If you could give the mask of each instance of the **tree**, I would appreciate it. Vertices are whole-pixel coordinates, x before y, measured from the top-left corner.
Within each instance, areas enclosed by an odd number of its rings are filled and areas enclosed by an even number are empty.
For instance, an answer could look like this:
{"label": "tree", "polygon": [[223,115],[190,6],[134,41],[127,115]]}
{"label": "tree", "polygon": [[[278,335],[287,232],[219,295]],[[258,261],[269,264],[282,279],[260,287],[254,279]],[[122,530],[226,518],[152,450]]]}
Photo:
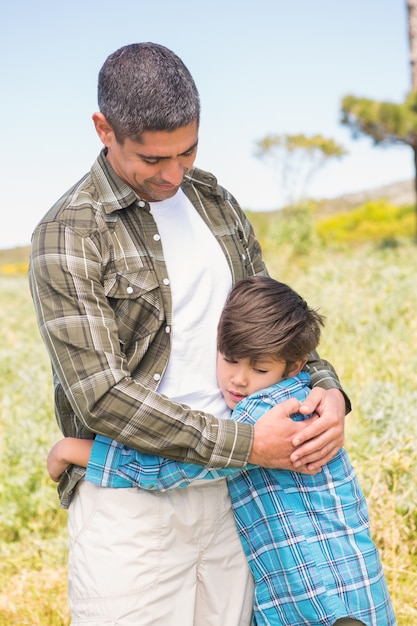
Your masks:
{"label": "tree", "polygon": [[407,0],[408,24],[408,29],[410,52],[411,80],[411,90],[404,102],[399,104],[386,101],[377,101],[366,98],[347,95],[342,99],[341,110],[342,115],[341,122],[349,127],[354,138],[364,135],[373,139],[375,145],[379,146],[401,144],[411,147],[414,157],[414,184],[416,199],[416,231],[415,235],[417,241],[417,0]]}
{"label": "tree", "polygon": [[320,135],[308,136],[301,134],[291,135],[287,134],[281,135],[269,135],[256,142],[256,157],[271,159],[275,170],[278,171],[281,181],[282,190],[287,203],[292,204],[304,196],[308,185],[314,175],[328,161],[332,158],[339,158],[346,154],[344,148],[335,142]]}
{"label": "tree", "polygon": [[417,92],[417,0],[407,0],[408,24],[408,29],[410,52],[411,80],[412,90]]}

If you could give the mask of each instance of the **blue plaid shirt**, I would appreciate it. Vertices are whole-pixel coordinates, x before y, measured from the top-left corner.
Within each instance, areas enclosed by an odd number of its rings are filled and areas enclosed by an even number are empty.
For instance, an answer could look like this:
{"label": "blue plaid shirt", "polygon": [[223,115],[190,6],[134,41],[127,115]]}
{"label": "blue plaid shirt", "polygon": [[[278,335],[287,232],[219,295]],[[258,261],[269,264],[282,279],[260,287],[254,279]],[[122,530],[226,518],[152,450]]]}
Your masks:
{"label": "blue plaid shirt", "polygon": [[[274,470],[251,466],[244,470],[229,469],[219,470],[169,460],[149,454],[140,453],[98,435],[95,440],[85,479],[105,487],[138,487],[155,490],[164,490],[186,486],[196,479],[214,479],[227,477],[237,527],[255,582],[254,611],[254,626],[272,626],[331,625],[340,617],[354,617],[369,626],[394,626],[396,622],[377,549],[370,536],[367,506],[353,469],[344,448],[315,477],[284,470]],[[309,392],[310,375],[303,373],[256,393],[240,402],[231,416],[237,421],[253,423],[274,405],[291,397],[303,400]]]}

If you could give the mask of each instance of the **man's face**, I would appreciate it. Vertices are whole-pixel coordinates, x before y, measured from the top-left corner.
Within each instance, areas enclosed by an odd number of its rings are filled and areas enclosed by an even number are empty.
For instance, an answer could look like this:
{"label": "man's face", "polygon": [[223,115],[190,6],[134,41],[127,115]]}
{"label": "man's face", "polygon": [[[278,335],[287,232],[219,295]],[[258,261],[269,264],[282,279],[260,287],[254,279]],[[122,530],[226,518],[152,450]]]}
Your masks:
{"label": "man's face", "polygon": [[142,199],[152,202],[162,201],[175,195],[182,182],[184,176],[192,167],[196,157],[198,138],[198,125],[196,121],[172,131],[147,131],[142,134],[140,143],[127,138],[122,144],[118,143],[112,129],[99,135],[107,149],[107,158],[113,169]]}

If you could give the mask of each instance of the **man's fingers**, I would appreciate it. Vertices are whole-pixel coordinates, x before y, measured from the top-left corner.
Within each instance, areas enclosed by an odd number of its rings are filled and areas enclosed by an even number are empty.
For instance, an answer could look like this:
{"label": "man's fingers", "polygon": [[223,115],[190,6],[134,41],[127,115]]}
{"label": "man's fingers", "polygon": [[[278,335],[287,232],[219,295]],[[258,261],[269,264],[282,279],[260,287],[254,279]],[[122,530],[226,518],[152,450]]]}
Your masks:
{"label": "man's fingers", "polygon": [[329,462],[335,455],[341,447],[335,440],[325,444],[321,448],[310,453],[306,453],[301,456],[298,450],[291,455],[291,459],[294,464],[294,466],[298,471],[300,467],[305,466],[309,468],[307,469],[314,470],[321,469],[321,467]]}

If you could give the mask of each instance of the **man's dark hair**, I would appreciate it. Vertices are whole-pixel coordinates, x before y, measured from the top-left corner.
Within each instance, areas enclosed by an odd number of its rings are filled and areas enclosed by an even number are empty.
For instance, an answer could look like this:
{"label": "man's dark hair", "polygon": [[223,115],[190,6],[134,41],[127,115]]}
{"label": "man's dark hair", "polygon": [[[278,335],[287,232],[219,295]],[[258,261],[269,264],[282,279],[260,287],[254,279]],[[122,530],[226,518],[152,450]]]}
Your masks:
{"label": "man's dark hair", "polygon": [[112,53],[105,61],[99,73],[98,82],[98,100],[99,108],[114,131],[118,142],[122,144],[126,137],[139,142],[143,131],[171,131],[195,121],[199,124],[200,108],[199,94],[191,74],[180,58],[168,48],[158,44],[149,42],[127,45]]}
{"label": "man's dark hair", "polygon": [[254,276],[240,280],[232,290],[227,300],[219,322],[217,343],[218,351],[227,357],[236,359],[248,358],[255,362],[259,357],[268,355],[279,360],[286,361],[287,365],[307,357],[318,345],[320,338],[320,328],[325,320],[319,313],[308,306],[304,299],[287,285],[265,276]]}

